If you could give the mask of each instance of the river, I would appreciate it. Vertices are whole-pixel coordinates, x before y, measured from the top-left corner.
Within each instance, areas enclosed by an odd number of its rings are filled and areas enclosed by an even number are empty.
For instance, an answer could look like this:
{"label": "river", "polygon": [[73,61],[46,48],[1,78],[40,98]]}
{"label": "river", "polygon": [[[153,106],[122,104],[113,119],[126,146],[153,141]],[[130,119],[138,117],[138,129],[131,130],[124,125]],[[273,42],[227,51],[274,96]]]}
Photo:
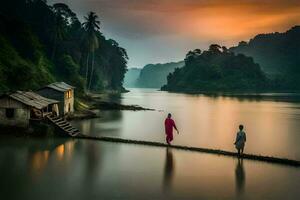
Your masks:
{"label": "river", "polygon": [[[1,195],[6,199],[143,199],[296,199],[300,194],[300,169],[292,167],[220,156],[154,147],[72,139],[51,138],[47,139],[18,138],[2,136],[0,141]],[[175,136],[174,144],[220,149],[234,151],[233,144],[238,125],[244,124],[247,137],[245,152],[250,153],[285,157],[300,160],[299,132],[300,128],[300,102],[297,95],[282,94],[279,99],[277,94],[265,94],[259,97],[226,97],[179,94],[163,92],[152,89],[131,89],[131,92],[124,94],[120,97],[109,97],[113,100],[125,104],[136,104],[144,107],[157,109],[154,111],[101,111],[101,118],[88,120],[74,121],[73,124],[85,134],[164,142],[163,122],[168,112],[172,113],[181,134]]]}
{"label": "river", "polygon": [[101,113],[102,119],[83,120],[73,124],[84,133],[90,135],[118,137],[132,139],[165,142],[164,129],[164,119],[168,113],[172,113],[174,119],[180,131],[180,135],[175,137],[174,144],[227,150],[231,151],[235,151],[233,143],[235,139],[239,124],[243,124],[248,138],[245,150],[248,153],[259,154],[282,157],[300,160],[300,149],[299,145],[300,139],[300,101],[294,101],[294,99],[298,100],[298,95],[285,95],[284,101],[279,98],[274,94],[265,94],[261,97],[252,98],[246,97],[242,98],[230,97],[213,97],[201,95],[189,95],[164,92],[153,89],[129,89],[132,91],[122,95],[120,102],[124,104],[134,104],[149,108],[155,109],[158,111],[141,111],[137,112],[127,111],[105,111]]}

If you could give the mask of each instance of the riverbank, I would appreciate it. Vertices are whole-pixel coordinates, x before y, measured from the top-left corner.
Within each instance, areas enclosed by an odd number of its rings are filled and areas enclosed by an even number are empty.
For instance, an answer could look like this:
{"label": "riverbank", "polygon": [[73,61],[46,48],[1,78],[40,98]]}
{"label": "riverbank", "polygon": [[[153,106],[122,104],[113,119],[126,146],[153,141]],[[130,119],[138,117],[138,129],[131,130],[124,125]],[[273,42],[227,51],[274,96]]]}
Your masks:
{"label": "riverbank", "polygon": [[[120,103],[116,102],[121,99],[120,93],[118,92],[107,92],[103,93],[91,93],[83,97],[79,98],[75,101],[75,112],[67,116],[66,119],[70,120],[91,119],[95,118],[99,118],[102,116],[96,111],[101,110],[115,110],[142,111],[153,111],[156,109],[146,108],[142,107],[138,105],[124,105]],[[129,92],[128,90],[124,90],[124,92]]]}
{"label": "riverbank", "polygon": [[213,98],[220,97],[227,97],[242,100],[246,99],[247,100],[259,101],[262,100],[276,101],[287,102],[299,102],[300,100],[300,91],[263,91],[259,92],[255,91],[241,91],[231,92],[211,91],[188,91],[190,90],[182,91],[174,91],[160,90],[162,91],[170,93],[178,94],[197,95],[201,95]]}
{"label": "riverbank", "polygon": [[201,90],[185,88],[175,89],[168,89],[164,87],[160,87],[162,88],[157,88],[158,90],[163,91],[175,93],[195,94],[237,94],[241,95],[246,94],[267,94],[271,93],[280,94],[285,94],[300,93],[300,90],[295,90],[279,89],[273,90],[275,89],[260,89],[256,90],[248,89],[244,89],[226,90]]}

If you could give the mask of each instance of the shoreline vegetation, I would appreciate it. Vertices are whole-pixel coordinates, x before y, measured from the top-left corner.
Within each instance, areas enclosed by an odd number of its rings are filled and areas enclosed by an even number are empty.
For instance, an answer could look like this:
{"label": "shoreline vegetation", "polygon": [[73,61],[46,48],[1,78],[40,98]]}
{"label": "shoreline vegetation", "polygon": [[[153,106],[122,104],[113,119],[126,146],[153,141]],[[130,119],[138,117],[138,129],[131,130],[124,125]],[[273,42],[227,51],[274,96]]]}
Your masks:
{"label": "shoreline vegetation", "polygon": [[165,85],[160,88],[156,88],[160,91],[164,91],[174,93],[194,94],[198,94],[222,96],[248,96],[253,96],[273,94],[276,95],[283,95],[300,94],[300,89],[276,89],[272,88],[252,89],[244,89],[224,90],[217,90],[219,89],[211,90],[200,89],[180,88],[181,89],[173,88],[167,88],[166,85]]}
{"label": "shoreline vegetation", "polygon": [[[97,111],[99,110],[101,111],[116,110],[140,111],[155,111],[155,109],[147,108],[142,107],[138,105],[126,105],[109,100],[109,96],[112,95],[116,95],[119,100],[119,96],[120,92],[114,91],[109,91],[104,93],[98,94],[94,94],[90,93],[90,94],[77,100],[76,99],[75,108],[75,112],[65,118],[69,120],[91,119],[94,118],[101,118],[101,113],[100,115]],[[130,92],[127,89],[126,92]]]}
{"label": "shoreline vegetation", "polygon": [[[107,93],[95,94],[91,94],[87,96],[88,97],[84,99],[89,102],[89,105],[90,109],[110,110],[123,110],[142,111],[154,111],[154,109],[146,108],[144,108],[138,105],[124,105],[117,102],[116,101],[119,101],[121,97],[120,94],[122,93],[114,92],[105,92]],[[127,92],[129,92],[129,90],[124,90]],[[111,99],[115,99],[115,102],[114,100]]]}
{"label": "shoreline vegetation", "polygon": [[263,100],[271,100],[275,101],[292,102],[300,102],[300,91],[270,91],[258,92],[254,91],[244,92],[246,91],[240,92],[228,92],[214,91],[216,92],[210,91],[171,91],[161,90],[159,91],[163,91],[171,93],[183,94],[201,96],[201,95],[214,98],[222,97],[226,98],[226,97],[230,98],[234,98],[242,100],[258,100],[256,101]]}
{"label": "shoreline vegetation", "polygon": [[185,60],[185,67],[175,69],[175,71],[167,76],[167,84],[161,87],[161,90],[170,91],[189,91],[193,92],[206,91],[208,92],[213,91],[255,91],[264,91],[272,88],[273,84],[272,82],[261,69],[260,65],[254,62],[253,58],[240,54],[237,55],[230,51],[226,48],[216,44],[212,44],[207,51],[201,51],[200,49],[196,49],[187,53]]}
{"label": "shoreline vegetation", "polygon": [[257,89],[250,90],[252,89],[247,90],[243,89],[229,90],[211,90],[191,89],[187,88],[179,89],[166,89],[164,86],[160,88],[156,88],[160,91],[164,91],[174,93],[194,94],[198,94],[217,95],[221,95],[219,96],[226,95],[247,95],[251,96],[256,95],[262,95],[273,94],[278,95],[278,94],[282,95],[299,94],[300,94],[300,89],[287,90],[277,89],[265,89],[255,90]]}

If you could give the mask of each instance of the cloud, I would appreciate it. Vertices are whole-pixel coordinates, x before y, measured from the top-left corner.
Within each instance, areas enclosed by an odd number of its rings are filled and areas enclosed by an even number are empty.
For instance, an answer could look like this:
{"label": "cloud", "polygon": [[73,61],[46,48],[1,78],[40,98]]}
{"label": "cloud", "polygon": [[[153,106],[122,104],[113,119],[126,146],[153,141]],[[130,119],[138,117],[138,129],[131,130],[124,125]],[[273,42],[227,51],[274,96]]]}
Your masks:
{"label": "cloud", "polygon": [[259,29],[264,26],[269,27],[283,25],[282,19],[286,20],[287,24],[289,20],[294,21],[294,19],[299,18],[300,8],[300,1],[296,0],[285,1],[279,0],[229,0],[225,1],[217,0],[88,0],[84,1],[78,0],[72,0],[72,4],[77,1],[82,2],[83,8],[96,11],[103,19],[104,26],[111,32],[124,37],[134,38],[138,39],[146,37],[154,37],[158,35],[177,35],[196,36],[196,35],[208,37],[210,30],[218,29],[220,37],[223,34],[228,37],[237,35],[245,30],[246,31],[250,28]]}
{"label": "cloud", "polygon": [[[246,40],[259,33],[283,31],[300,22],[300,0],[84,0],[61,0],[65,2],[81,16],[85,15],[89,11],[94,11],[98,13],[102,21],[102,26],[104,33],[115,38],[128,49],[131,59],[130,64],[141,63],[135,55],[130,55],[130,52],[138,52],[134,47],[145,48],[137,50],[143,52],[149,52],[149,48],[153,51],[158,48],[160,44],[173,44],[169,51],[173,51],[176,56],[181,52],[187,48],[184,44],[188,44],[191,49],[198,45],[204,45],[210,42],[221,42],[222,44],[231,45],[236,43],[241,40]],[[150,43],[157,44],[148,47]],[[177,47],[173,42],[178,43]],[[172,57],[170,52],[168,56]]]}

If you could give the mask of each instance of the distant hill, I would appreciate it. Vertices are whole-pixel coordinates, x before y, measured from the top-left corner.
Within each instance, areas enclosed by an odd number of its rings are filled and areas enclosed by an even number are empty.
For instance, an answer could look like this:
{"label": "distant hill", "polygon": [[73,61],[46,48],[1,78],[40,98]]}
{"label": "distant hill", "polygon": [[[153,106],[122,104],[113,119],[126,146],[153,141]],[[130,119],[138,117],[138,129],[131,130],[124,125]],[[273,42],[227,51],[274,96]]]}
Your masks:
{"label": "distant hill", "polygon": [[[254,58],[256,62],[257,62],[261,65],[262,69],[269,73],[280,73],[285,71],[287,67],[288,62],[292,61],[295,59],[294,55],[299,56],[300,50],[300,26],[295,26],[286,32],[282,33],[278,33],[260,34],[256,36],[248,42],[243,41],[239,43],[237,47],[230,48],[230,51],[237,53],[241,53]],[[289,59],[292,58],[292,60]]]}
{"label": "distant hill", "polygon": [[181,62],[174,62],[162,64],[149,64],[147,65],[141,70],[140,75],[136,83],[137,87],[148,88],[159,88],[165,84],[167,83],[167,77],[169,73],[173,72],[176,68],[180,68],[184,66],[184,61],[179,61]]}
{"label": "distant hill", "polygon": [[136,82],[137,84],[137,79],[139,78],[141,70],[140,68],[129,68],[125,75],[124,82],[124,86],[128,88],[129,87],[137,87]]}
{"label": "distant hill", "polygon": [[230,51],[237,53],[241,53],[245,55],[253,57],[255,62],[259,63],[262,68],[270,77],[279,76],[282,82],[287,86],[292,89],[300,87],[300,26],[296,26],[283,33],[260,34],[256,36],[248,42],[240,42],[237,47],[230,48]]}

